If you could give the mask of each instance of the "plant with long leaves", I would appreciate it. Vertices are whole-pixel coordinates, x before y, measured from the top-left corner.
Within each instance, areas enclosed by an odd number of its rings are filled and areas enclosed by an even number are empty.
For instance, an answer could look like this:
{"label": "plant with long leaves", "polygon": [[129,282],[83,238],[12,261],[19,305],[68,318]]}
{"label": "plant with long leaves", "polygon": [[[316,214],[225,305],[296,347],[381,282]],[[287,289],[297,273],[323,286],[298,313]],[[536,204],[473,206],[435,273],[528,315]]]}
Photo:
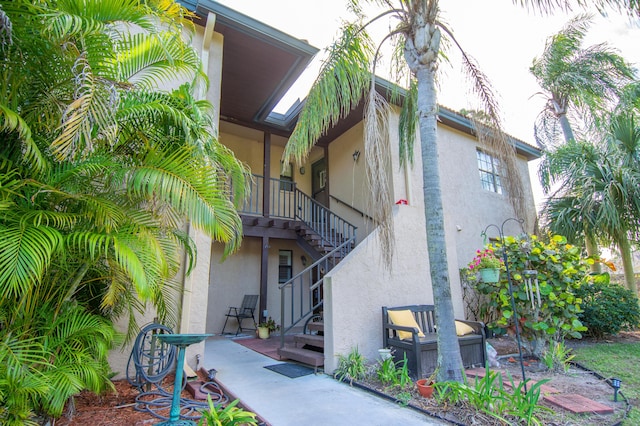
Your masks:
{"label": "plant with long leaves", "polygon": [[[188,234],[185,222],[226,245],[226,254],[240,247],[241,223],[234,203],[242,199],[249,171],[215,138],[212,104],[195,98],[194,85],[207,85],[198,56],[182,33],[191,26],[182,8],[173,1],[114,0],[110,1],[4,1],[0,10],[0,51],[2,55],[0,93],[0,229],[0,349],[0,356],[20,368],[0,369],[0,399],[5,410],[0,414],[3,423],[29,422],[33,413],[58,417],[67,399],[85,388],[98,393],[110,388],[107,350],[118,343],[111,321],[123,315],[129,315],[129,338],[137,332],[134,313],[144,311],[148,303],[155,307],[159,320],[171,325],[177,319],[177,308],[172,302],[180,290],[178,275],[182,267],[188,274],[196,259],[195,247]],[[179,79],[187,82],[173,91],[163,90]],[[13,347],[23,348],[13,357]]]}
{"label": "plant with long leaves", "polygon": [[602,240],[615,243],[620,250],[625,276],[626,285],[634,294],[638,294],[634,277],[631,250],[632,243],[640,232],[640,148],[640,128],[633,113],[623,113],[613,118],[604,142],[599,144],[573,141],[548,153],[541,164],[540,171],[543,183],[547,189],[555,182],[558,186],[557,190],[551,195],[543,208],[543,213],[549,228],[554,232],[562,232],[573,241],[580,240],[586,232],[586,226]]}

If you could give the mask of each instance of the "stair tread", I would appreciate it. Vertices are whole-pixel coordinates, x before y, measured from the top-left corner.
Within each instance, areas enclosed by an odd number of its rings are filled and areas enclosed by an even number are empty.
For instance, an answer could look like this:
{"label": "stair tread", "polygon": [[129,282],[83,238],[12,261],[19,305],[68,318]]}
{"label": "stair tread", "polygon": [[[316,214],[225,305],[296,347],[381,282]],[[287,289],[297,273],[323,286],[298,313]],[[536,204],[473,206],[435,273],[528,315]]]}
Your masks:
{"label": "stair tread", "polygon": [[285,347],[278,349],[278,353],[281,357],[298,361],[316,367],[324,365],[324,354],[314,351],[306,349],[293,347],[289,346],[285,346]]}
{"label": "stair tread", "polygon": [[294,336],[294,342],[299,343],[305,344],[313,346],[320,348],[324,348],[324,337],[320,335],[304,334],[298,334]]}
{"label": "stair tread", "polygon": [[307,329],[311,331],[324,331],[324,323],[319,321],[315,321],[317,322],[309,322],[307,325]]}

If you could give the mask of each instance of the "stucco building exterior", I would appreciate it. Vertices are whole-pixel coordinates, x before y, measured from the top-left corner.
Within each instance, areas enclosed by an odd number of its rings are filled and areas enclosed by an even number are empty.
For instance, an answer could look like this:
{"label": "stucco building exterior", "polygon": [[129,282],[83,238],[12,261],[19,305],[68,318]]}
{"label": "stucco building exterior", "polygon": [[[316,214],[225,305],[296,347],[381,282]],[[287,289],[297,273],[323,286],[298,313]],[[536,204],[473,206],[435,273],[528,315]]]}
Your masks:
{"label": "stucco building exterior", "polygon": [[[422,184],[422,166],[417,142],[414,164],[406,169],[399,166],[397,128],[398,112],[393,113],[390,127],[391,167],[387,170],[392,186],[395,251],[391,270],[384,266],[376,227],[370,221],[365,176],[362,110],[357,108],[327,133],[312,150],[306,163],[283,168],[281,157],[299,111],[298,104],[286,114],[274,114],[273,108],[317,52],[316,48],[213,1],[198,1],[197,5],[182,3],[196,13],[197,33],[193,40],[194,47],[201,55],[210,80],[210,87],[204,95],[218,108],[218,139],[248,165],[255,176],[251,195],[241,209],[245,234],[240,250],[222,262],[223,246],[198,233],[190,232],[197,245],[197,265],[192,274],[184,278],[184,292],[179,298],[181,317],[176,332],[220,334],[229,306],[238,306],[244,294],[259,294],[259,317],[271,316],[286,327],[300,315],[304,318],[321,310],[324,318],[324,369],[330,373],[336,366],[338,354],[346,354],[356,346],[367,357],[373,359],[381,345],[381,307],[414,304],[433,304],[428,262]],[[492,156],[478,143],[468,118],[441,107],[438,128],[438,149],[444,205],[449,272],[456,317],[464,318],[459,272],[483,243],[481,232],[490,224],[499,224],[514,214],[499,178],[506,179],[492,163]],[[321,263],[322,253],[316,253],[302,234],[312,224],[294,225],[301,221],[302,199],[314,206],[323,206],[311,222],[340,220],[357,228],[352,242],[337,264]],[[531,232],[536,219],[527,163],[540,155],[535,148],[521,141],[512,140],[518,156],[518,165],[525,189],[529,215],[525,219],[525,231]],[[293,297],[291,288],[279,289],[287,280],[306,271],[310,279],[302,280]],[[114,352],[111,358],[114,371],[124,371],[128,350]],[[201,344],[189,347],[186,361],[194,367],[196,355],[204,353]],[[302,305],[290,310],[291,299],[305,290]],[[308,292],[318,278],[322,289],[314,295]],[[507,228],[507,232],[522,232],[521,228]],[[235,331],[234,323],[227,331]]]}

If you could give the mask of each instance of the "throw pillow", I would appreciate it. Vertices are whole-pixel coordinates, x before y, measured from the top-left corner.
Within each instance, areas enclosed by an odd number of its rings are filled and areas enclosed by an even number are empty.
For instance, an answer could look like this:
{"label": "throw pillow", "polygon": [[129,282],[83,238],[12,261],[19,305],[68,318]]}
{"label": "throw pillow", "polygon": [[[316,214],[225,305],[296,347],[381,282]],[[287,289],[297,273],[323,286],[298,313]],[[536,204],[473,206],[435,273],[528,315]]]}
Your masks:
{"label": "throw pillow", "polygon": [[[394,311],[390,310],[386,312],[388,312],[389,318],[392,324],[396,325],[410,327],[419,329],[418,336],[423,337],[426,335],[424,335],[415,319],[414,314],[409,310]],[[404,340],[412,338],[412,333],[404,331],[397,331],[400,338]]]}
{"label": "throw pillow", "polygon": [[474,333],[475,330],[470,326],[469,325],[462,322],[456,320],[455,323],[457,336],[463,336],[465,335]]}

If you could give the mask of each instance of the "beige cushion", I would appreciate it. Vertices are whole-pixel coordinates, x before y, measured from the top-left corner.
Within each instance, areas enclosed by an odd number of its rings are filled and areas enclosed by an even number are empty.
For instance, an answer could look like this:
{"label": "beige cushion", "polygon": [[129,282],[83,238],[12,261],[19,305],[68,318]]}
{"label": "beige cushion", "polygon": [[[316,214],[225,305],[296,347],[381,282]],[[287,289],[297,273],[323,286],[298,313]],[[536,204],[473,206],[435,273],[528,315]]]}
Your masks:
{"label": "beige cushion", "polygon": [[[410,310],[403,310],[397,311],[389,310],[388,313],[391,323],[395,325],[416,328],[419,330],[418,336],[423,337],[425,336],[417,323],[413,314]],[[412,333],[404,331],[397,331],[398,335],[401,339],[412,339]]]}
{"label": "beige cushion", "polygon": [[463,336],[465,335],[474,333],[475,331],[472,327],[467,324],[464,323],[456,320],[455,323],[457,336]]}

